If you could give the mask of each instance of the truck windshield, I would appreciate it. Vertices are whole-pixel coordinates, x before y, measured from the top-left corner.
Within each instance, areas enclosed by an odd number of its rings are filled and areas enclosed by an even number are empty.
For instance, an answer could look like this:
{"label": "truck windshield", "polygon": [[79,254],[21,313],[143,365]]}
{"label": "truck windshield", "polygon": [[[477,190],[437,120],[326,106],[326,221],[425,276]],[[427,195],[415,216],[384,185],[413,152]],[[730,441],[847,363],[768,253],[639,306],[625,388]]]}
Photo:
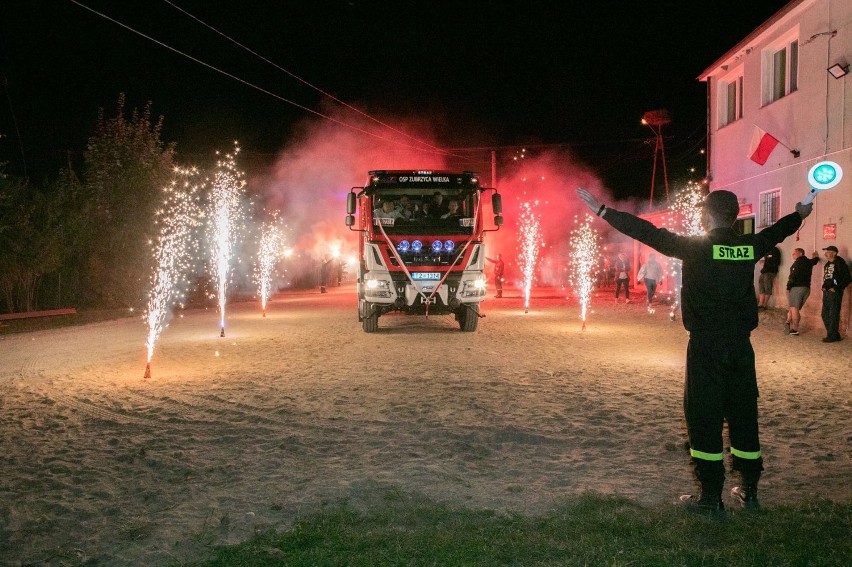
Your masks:
{"label": "truck windshield", "polygon": [[475,209],[475,193],[463,195],[437,195],[433,192],[398,194],[382,192],[373,195],[373,223],[375,227],[380,223],[388,235],[432,234],[437,235],[469,235],[473,233]]}

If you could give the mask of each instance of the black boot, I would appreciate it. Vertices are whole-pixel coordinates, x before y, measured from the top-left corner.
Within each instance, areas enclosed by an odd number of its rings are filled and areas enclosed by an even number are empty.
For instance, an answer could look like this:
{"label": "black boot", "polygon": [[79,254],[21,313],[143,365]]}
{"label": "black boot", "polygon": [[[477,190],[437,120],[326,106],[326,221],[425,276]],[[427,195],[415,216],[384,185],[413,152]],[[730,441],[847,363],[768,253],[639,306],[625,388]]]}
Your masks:
{"label": "black boot", "polygon": [[724,505],[722,501],[721,494],[710,494],[702,491],[701,495],[683,495],[679,497],[680,502],[688,511],[697,513],[708,514],[717,514],[724,513]]}
{"label": "black boot", "polygon": [[731,495],[735,502],[744,508],[744,509],[755,510],[760,508],[757,493],[757,484],[745,484],[747,485],[732,487]]}
{"label": "black boot", "polygon": [[724,480],[724,467],[721,461],[715,461],[711,462],[694,459],[695,472],[701,488],[700,495],[680,495],[680,501],[688,511],[705,514],[724,514],[724,505],[722,501],[722,495]]}
{"label": "black boot", "polygon": [[742,485],[734,487],[731,491],[731,495],[734,503],[741,506],[745,509],[754,510],[759,509],[759,505],[757,493],[757,488],[763,469],[763,459],[743,459],[735,456],[733,459],[733,469],[740,472]]}

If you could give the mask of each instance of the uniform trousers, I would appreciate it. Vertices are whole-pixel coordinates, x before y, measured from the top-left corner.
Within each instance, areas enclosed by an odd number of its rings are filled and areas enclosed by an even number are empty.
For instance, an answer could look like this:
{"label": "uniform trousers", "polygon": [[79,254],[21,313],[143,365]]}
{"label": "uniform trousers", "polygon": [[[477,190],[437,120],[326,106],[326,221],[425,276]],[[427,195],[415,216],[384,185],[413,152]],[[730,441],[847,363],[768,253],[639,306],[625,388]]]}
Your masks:
{"label": "uniform trousers", "polygon": [[763,467],[759,439],[757,402],[758,396],[754,355],[749,332],[734,333],[727,331],[692,331],[688,343],[684,397],[684,408],[692,457],[697,477],[703,488],[721,493],[724,477],[723,423],[727,421],[731,448],[733,469],[741,472],[745,484],[757,484]]}

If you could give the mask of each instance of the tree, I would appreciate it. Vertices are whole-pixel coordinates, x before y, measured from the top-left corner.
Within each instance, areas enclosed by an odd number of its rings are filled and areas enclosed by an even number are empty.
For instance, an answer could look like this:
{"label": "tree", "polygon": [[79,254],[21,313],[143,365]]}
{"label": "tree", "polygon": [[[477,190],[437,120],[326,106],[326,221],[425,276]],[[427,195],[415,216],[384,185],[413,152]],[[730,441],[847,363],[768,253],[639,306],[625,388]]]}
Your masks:
{"label": "tree", "polygon": [[71,175],[63,174],[55,181],[42,188],[34,187],[25,180],[0,176],[0,251],[0,291],[9,312],[30,311],[37,309],[37,295],[42,277],[59,269],[68,252],[67,218],[69,213],[68,203],[76,186]]}
{"label": "tree", "polygon": [[151,120],[151,102],[141,113],[135,109],[126,118],[124,94],[118,97],[114,118],[106,118],[101,108],[93,136],[89,140],[85,157],[85,184],[87,192],[84,205],[88,234],[84,235],[85,284],[91,293],[88,302],[104,306],[130,306],[138,304],[143,300],[151,259],[150,248],[155,228],[153,220],[161,198],[161,189],[170,181],[174,164],[174,144],[163,144],[160,138],[163,122],[162,116],[154,124]]}

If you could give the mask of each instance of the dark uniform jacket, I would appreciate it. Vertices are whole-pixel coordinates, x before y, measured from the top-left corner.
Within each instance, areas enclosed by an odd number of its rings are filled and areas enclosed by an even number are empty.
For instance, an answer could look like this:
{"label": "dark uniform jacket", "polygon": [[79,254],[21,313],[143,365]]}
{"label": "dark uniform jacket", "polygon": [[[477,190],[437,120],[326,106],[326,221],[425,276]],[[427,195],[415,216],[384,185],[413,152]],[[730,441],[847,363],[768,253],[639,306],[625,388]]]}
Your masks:
{"label": "dark uniform jacket", "polygon": [[777,274],[779,270],[781,259],[781,252],[777,247],[773,247],[764,258],[764,264],[761,270],[761,273],[770,273]]}
{"label": "dark uniform jacket", "polygon": [[817,257],[808,258],[803,255],[798,257],[794,262],[790,269],[787,284],[788,291],[794,287],[811,287],[812,269],[819,261]]}
{"label": "dark uniform jacket", "polygon": [[749,333],[758,326],[757,301],[754,286],[754,265],[776,245],[795,232],[802,223],[801,216],[796,212],[786,215],[773,225],[756,234],[740,235],[731,228],[717,228],[702,236],[681,236],[630,214],[607,208],[603,218],[619,231],[640,241],[669,257],[679,258],[683,261],[681,302],[684,327],[689,331],[725,331],[731,333]]}
{"label": "dark uniform jacket", "polygon": [[850,274],[849,269],[844,259],[839,256],[835,256],[834,262],[827,262],[824,267],[824,271],[822,289],[827,290],[833,289],[841,292],[850,284]]}

